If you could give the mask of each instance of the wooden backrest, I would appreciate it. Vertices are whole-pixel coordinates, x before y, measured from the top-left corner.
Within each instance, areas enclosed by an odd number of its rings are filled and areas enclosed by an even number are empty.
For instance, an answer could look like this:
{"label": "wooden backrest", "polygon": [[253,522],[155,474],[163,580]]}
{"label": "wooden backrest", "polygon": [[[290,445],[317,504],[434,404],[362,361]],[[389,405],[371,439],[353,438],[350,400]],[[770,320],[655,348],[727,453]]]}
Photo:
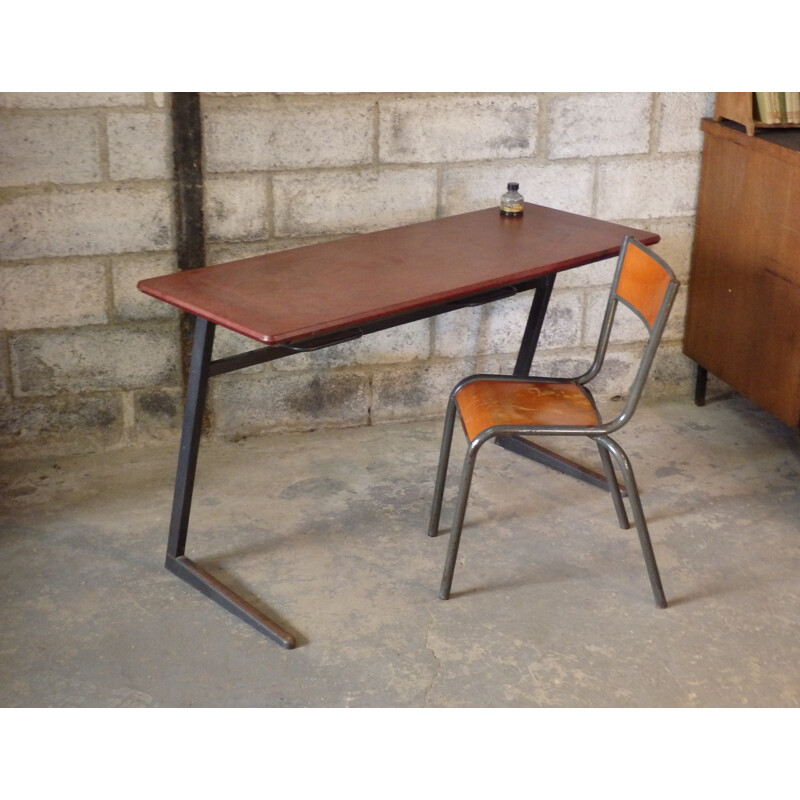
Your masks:
{"label": "wooden backrest", "polygon": [[629,238],[625,249],[616,290],[617,297],[638,313],[648,326],[652,330],[669,288],[676,280],[670,268],[637,242]]}

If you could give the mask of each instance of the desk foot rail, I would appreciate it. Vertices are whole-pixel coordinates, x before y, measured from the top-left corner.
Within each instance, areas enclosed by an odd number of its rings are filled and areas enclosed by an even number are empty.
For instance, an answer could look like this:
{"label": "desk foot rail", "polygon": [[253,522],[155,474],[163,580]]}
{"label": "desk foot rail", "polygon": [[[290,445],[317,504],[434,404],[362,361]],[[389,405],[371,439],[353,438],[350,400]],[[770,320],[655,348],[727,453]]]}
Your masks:
{"label": "desk foot rail", "polygon": [[[497,444],[512,452],[535,461],[560,472],[606,490],[610,488],[608,482],[603,474],[593,471],[570,459],[539,446],[524,438],[517,436],[503,436],[496,439]],[[622,484],[619,484],[620,491],[623,496],[627,496],[625,488]]]}
{"label": "desk foot rail", "polygon": [[167,569],[233,614],[255,628],[260,632],[287,649],[296,648],[296,641],[293,635],[248,603],[210,574],[185,556],[174,557],[167,555],[165,565]]}

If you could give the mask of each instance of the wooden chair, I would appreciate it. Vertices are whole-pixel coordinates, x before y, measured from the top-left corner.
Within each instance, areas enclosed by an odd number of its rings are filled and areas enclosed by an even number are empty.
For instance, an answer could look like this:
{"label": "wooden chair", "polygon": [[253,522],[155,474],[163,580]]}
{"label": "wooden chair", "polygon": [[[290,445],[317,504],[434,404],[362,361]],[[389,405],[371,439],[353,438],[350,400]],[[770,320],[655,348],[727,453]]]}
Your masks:
{"label": "wooden chair", "polygon": [[[475,375],[460,381],[452,391],[447,407],[428,535],[437,536],[456,413],[460,416],[468,442],[455,509],[439,597],[449,599],[476,456],[484,443],[498,436],[582,436],[595,440],[620,525],[624,530],[630,526],[614,468],[614,461],[620,471],[641,545],[656,605],[665,609],[666,601],[630,461],[621,447],[610,436],[629,422],[639,401],[679,285],[670,267],[649,249],[630,237],[625,237],[620,253],[593,363],[585,373],[573,379],[550,377],[513,377],[498,375]],[[604,422],[587,384],[601,373],[619,302],[632,309],[647,329],[649,335],[623,409],[615,418]]]}

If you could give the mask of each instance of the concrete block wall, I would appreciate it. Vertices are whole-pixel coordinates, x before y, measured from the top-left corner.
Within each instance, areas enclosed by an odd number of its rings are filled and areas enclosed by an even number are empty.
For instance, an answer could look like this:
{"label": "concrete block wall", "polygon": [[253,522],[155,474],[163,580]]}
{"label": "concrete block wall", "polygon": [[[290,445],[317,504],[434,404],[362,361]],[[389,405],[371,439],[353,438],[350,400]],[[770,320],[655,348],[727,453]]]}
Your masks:
{"label": "concrete block wall", "polygon": [[[712,112],[712,93],[312,94],[202,94],[207,254],[212,263],[495,205],[508,180],[517,180],[529,201],[653,230],[663,237],[657,248],[686,284],[699,173],[700,119]],[[5,452],[105,448],[177,435],[181,413],[180,345],[177,312],[135,290],[138,279],[171,271],[175,266],[169,93],[0,93],[0,444]],[[452,383],[471,370],[510,369],[531,297],[521,297],[420,322],[316,353],[295,357],[214,379],[210,400],[211,434],[243,436],[270,429],[366,424],[439,415]],[[584,362],[594,340],[613,264],[605,263],[563,274],[558,280],[534,371],[569,369]],[[681,293],[654,375],[651,393],[689,392],[690,366],[680,352],[686,290]],[[629,328],[613,351],[611,378],[601,390],[609,398],[624,392],[635,358],[638,333]],[[251,348],[249,340],[220,330],[214,352],[220,355]]]}

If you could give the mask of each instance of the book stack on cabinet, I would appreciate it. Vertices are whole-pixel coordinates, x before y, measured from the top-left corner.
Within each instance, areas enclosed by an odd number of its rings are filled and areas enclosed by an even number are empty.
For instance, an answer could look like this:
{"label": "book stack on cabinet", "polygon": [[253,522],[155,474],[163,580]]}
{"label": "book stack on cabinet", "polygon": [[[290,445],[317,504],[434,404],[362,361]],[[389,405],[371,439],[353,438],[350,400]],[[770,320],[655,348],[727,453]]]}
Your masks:
{"label": "book stack on cabinet", "polygon": [[727,120],[741,124],[749,135],[754,135],[756,128],[800,127],[800,92],[730,92],[728,93],[717,93],[714,112],[714,121]]}
{"label": "book stack on cabinet", "polygon": [[772,126],[777,125],[800,125],[800,92],[756,92],[755,96],[756,100],[755,109],[758,115],[758,122]]}

